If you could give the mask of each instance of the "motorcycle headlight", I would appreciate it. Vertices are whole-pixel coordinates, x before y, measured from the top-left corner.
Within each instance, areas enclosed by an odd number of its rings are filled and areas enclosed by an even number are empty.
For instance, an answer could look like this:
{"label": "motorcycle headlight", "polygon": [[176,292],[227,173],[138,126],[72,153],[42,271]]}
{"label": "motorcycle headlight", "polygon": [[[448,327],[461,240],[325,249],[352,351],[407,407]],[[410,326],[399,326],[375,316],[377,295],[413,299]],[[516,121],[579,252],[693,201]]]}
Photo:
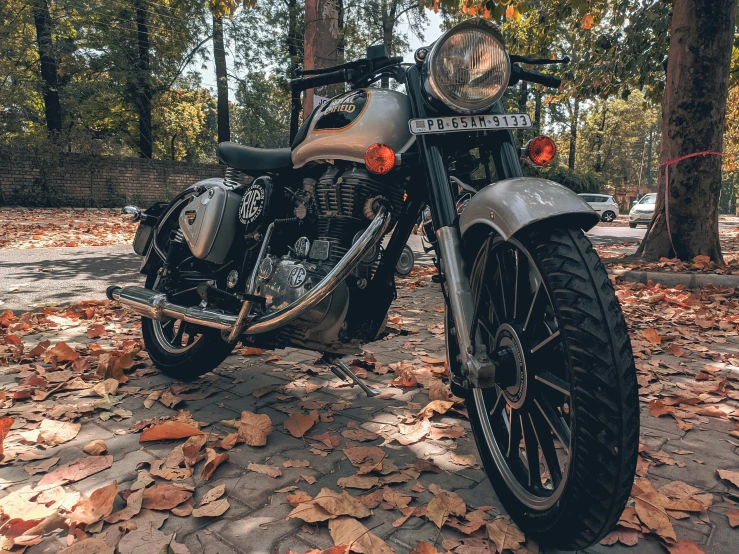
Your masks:
{"label": "motorcycle headlight", "polygon": [[509,83],[511,68],[502,37],[497,27],[483,19],[475,19],[463,23],[450,30],[435,43],[424,65],[426,74],[425,86],[428,93],[459,113],[475,113],[487,109],[502,97]]}

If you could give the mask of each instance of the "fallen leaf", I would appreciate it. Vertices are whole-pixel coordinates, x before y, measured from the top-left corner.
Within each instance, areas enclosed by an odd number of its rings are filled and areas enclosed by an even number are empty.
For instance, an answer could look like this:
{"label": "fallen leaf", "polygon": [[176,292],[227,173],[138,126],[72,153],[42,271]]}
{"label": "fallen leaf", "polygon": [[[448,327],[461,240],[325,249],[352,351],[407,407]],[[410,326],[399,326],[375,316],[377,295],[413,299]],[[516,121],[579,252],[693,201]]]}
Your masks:
{"label": "fallen leaf", "polygon": [[192,468],[201,458],[200,452],[206,441],[206,435],[194,435],[196,436],[189,437],[187,441],[183,444],[181,448],[183,460],[187,468]]}
{"label": "fallen leaf", "polygon": [[58,551],[58,554],[113,554],[115,549],[99,538],[89,537],[75,543],[73,545]]}
{"label": "fallen leaf", "polygon": [[342,450],[352,464],[356,467],[366,464],[377,465],[385,458],[386,454],[384,450],[376,446],[371,446],[367,447],[352,447]]}
{"label": "fallen leaf", "polygon": [[30,476],[34,475],[38,473],[46,473],[50,468],[58,463],[59,459],[60,458],[54,457],[42,461],[37,464],[23,467],[24,469]]}
{"label": "fallen leaf", "polygon": [[466,506],[464,500],[455,494],[444,490],[440,490],[429,503],[427,507],[427,516],[429,520],[436,524],[439,529],[443,526],[447,519],[451,515],[464,516],[466,512]]}
{"label": "fallen leaf", "polygon": [[247,466],[247,470],[266,475],[273,478],[278,478],[282,476],[282,472],[280,468],[272,466],[260,464],[255,464],[251,463]]}
{"label": "fallen leaf", "polygon": [[192,510],[192,517],[217,517],[222,515],[231,507],[227,499],[221,499]]}
{"label": "fallen leaf", "polygon": [[80,357],[80,354],[70,347],[64,342],[60,342],[45,352],[44,359],[45,363],[57,363],[69,361],[73,361]]}
{"label": "fallen leaf", "polygon": [[377,440],[381,437],[373,432],[363,429],[348,429],[341,432],[342,436],[350,440],[353,440],[361,442]]}
{"label": "fallen leaf", "polygon": [[191,492],[169,483],[161,483],[145,489],[144,488],[142,508],[152,510],[169,510],[193,497]]}
{"label": "fallen leaf", "polygon": [[109,395],[114,395],[117,391],[119,385],[119,381],[115,379],[105,379],[105,380],[95,385],[92,390],[100,397],[105,397]]}
{"label": "fallen leaf", "polygon": [[37,485],[38,488],[47,488],[59,485],[63,485],[79,481],[89,476],[104,470],[112,466],[113,462],[113,455],[106,456],[91,456],[75,460],[61,466],[54,471],[45,475]]}
{"label": "fallen leaf", "polygon": [[198,428],[181,421],[164,421],[147,428],[143,431],[140,437],[139,442],[180,439],[203,434]]}
{"label": "fallen leaf", "polygon": [[434,546],[426,542],[420,541],[417,544],[416,548],[410,551],[410,554],[441,554]]}
{"label": "fallen leaf", "polygon": [[98,439],[92,441],[82,448],[84,452],[90,455],[100,455],[108,452],[107,446],[104,440]]}
{"label": "fallen leaf", "polygon": [[732,528],[739,526],[739,510],[732,508],[728,510],[727,515],[729,523]]}
{"label": "fallen leaf", "polygon": [[157,402],[161,395],[161,391],[154,391],[148,395],[144,402],[144,406],[147,410],[148,409],[152,408],[155,403]]}
{"label": "fallen leaf", "polygon": [[730,481],[733,485],[739,488],[739,471],[725,470],[717,470],[718,475],[722,479]]}
{"label": "fallen leaf", "polygon": [[647,339],[650,343],[658,345],[661,344],[662,339],[658,332],[655,328],[650,327],[642,331],[642,336]]}
{"label": "fallen leaf", "polygon": [[126,507],[119,511],[112,514],[105,518],[105,522],[113,524],[122,521],[127,521],[138,514],[142,510],[144,489],[142,488],[132,492],[126,500]]}
{"label": "fallen leaf", "polygon": [[351,517],[342,516],[329,522],[329,532],[336,546],[337,545],[351,545],[351,551],[362,554],[394,554],[394,550],[389,545],[383,541],[358,521]]}
{"label": "fallen leaf", "polygon": [[486,524],[487,533],[489,538],[495,543],[498,552],[502,552],[507,549],[516,551],[525,541],[525,537],[518,527],[507,517],[496,518],[493,522]]}
{"label": "fallen leaf", "polygon": [[659,493],[646,493],[635,498],[635,508],[638,516],[642,523],[652,531],[664,539],[673,542],[677,541],[674,530],[668,516],[663,508],[658,505],[650,499],[650,495],[654,495]]}
{"label": "fallen leaf", "polygon": [[226,484],[222,484],[217,486],[210,489],[203,497],[200,503],[200,507],[201,506],[208,504],[222,497],[225,493]]}
{"label": "fallen leaf", "polygon": [[607,546],[615,544],[618,542],[626,546],[635,546],[638,542],[641,535],[640,531],[628,528],[618,527],[599,542],[601,544]]}
{"label": "fallen leaf", "polygon": [[340,488],[351,488],[368,490],[378,485],[379,483],[379,478],[371,476],[366,476],[354,475],[352,476],[338,479],[337,483]]}
{"label": "fallen leaf", "polygon": [[92,524],[110,515],[113,509],[114,501],[118,493],[116,480],[110,485],[97,489],[91,494],[89,498],[83,498],[75,505],[69,517],[72,522],[79,524]]}
{"label": "fallen leaf", "polygon": [[455,403],[451,401],[435,400],[425,406],[422,410],[418,412],[417,417],[424,419],[428,419],[433,417],[434,413],[445,414]]}
{"label": "fallen leaf", "polygon": [[119,554],[136,554],[153,553],[164,554],[190,554],[189,549],[185,546],[174,541],[175,535],[167,535],[150,526],[141,526],[125,535],[118,544],[118,550]]}
{"label": "fallen leaf", "polygon": [[218,466],[229,459],[229,453],[223,453],[217,454],[213,448],[206,448],[207,460],[202,472],[202,478],[205,482],[210,478]]}
{"label": "fallen leaf", "polygon": [[464,455],[458,455],[453,450],[450,454],[451,460],[454,464],[474,468],[479,468],[476,458],[474,454]]}
{"label": "fallen leaf", "polygon": [[3,457],[3,444],[4,440],[13,424],[15,420],[11,417],[2,417],[0,420],[0,461]]}
{"label": "fallen leaf", "polygon": [[81,425],[74,423],[44,419],[38,427],[39,433],[39,437],[38,442],[51,446],[59,445],[74,439],[81,429]]}
{"label": "fallen leaf", "polygon": [[309,415],[305,415],[296,413],[291,414],[284,424],[285,429],[294,437],[298,438],[303,437],[306,432],[311,429],[318,420],[318,415],[317,411],[313,411]]}

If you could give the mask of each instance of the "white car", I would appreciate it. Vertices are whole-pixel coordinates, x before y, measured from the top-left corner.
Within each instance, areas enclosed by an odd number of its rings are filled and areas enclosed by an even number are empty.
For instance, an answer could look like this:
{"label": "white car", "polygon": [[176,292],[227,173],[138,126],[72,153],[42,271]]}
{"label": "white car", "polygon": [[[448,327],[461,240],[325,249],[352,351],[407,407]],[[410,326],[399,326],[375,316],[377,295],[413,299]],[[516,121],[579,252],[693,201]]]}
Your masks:
{"label": "white car", "polygon": [[619,213],[619,206],[611,195],[584,193],[578,195],[581,197],[599,214],[601,221],[608,222],[614,221]]}
{"label": "white car", "polygon": [[639,224],[644,224],[649,225],[654,214],[657,193],[649,193],[651,194],[646,194],[633,205],[629,213],[629,227],[634,228]]}

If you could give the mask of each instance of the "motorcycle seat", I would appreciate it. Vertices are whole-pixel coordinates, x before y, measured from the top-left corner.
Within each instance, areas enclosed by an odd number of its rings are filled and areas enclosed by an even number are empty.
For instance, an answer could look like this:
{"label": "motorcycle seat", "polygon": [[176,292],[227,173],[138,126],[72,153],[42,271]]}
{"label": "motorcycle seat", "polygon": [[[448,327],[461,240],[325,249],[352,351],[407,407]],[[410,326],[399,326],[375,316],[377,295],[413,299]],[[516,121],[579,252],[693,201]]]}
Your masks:
{"label": "motorcycle seat", "polygon": [[231,142],[220,142],[217,147],[217,158],[229,167],[247,172],[254,171],[271,171],[292,167],[291,148],[266,149],[244,146]]}

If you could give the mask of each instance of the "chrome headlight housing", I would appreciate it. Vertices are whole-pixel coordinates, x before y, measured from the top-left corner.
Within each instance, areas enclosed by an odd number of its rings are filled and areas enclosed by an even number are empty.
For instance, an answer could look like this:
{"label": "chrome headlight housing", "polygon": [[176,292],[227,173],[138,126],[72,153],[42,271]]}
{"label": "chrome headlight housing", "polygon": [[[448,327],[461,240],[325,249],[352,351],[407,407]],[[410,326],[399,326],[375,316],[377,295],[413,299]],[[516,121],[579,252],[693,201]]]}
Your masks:
{"label": "chrome headlight housing", "polygon": [[455,27],[442,36],[434,45],[424,64],[425,89],[427,93],[458,113],[477,113],[489,108],[502,97],[508,87],[511,71],[511,66],[501,33],[495,25],[483,19],[472,19]]}

